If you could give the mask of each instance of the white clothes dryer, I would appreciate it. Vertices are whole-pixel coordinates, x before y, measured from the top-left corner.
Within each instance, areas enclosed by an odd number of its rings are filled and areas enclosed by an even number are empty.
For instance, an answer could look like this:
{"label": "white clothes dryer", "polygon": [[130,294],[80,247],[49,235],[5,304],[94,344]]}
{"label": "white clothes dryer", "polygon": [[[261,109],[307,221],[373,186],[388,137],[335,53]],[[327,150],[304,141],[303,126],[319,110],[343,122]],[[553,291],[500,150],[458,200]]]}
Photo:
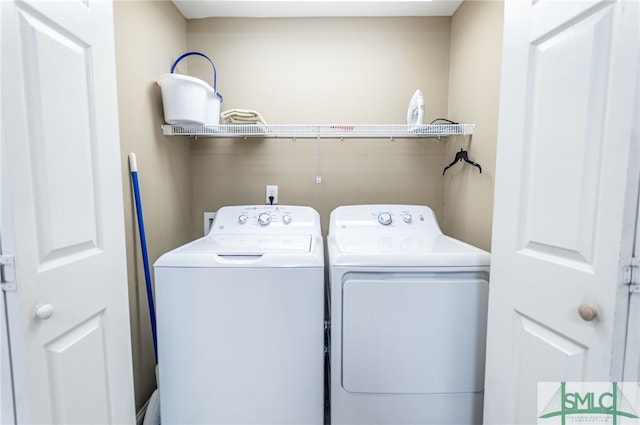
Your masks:
{"label": "white clothes dryer", "polygon": [[328,239],[331,327],[330,366],[331,424],[482,424],[486,324],[490,257],[489,253],[442,234],[432,210],[424,206],[400,205],[361,205],[340,207],[331,212]]}
{"label": "white clothes dryer", "polygon": [[208,235],[165,254],[154,263],[157,316],[159,386],[162,424],[322,424],[324,415],[324,254],[319,214],[310,207],[273,205],[269,206],[236,206],[220,208]]}

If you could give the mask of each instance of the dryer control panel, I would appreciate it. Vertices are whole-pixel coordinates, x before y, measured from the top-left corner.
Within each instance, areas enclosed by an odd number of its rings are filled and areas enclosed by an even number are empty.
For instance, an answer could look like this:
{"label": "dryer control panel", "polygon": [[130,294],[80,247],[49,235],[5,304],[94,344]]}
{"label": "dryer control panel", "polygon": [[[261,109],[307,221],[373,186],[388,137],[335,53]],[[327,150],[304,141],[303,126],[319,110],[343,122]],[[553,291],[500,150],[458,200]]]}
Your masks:
{"label": "dryer control panel", "polygon": [[436,216],[430,208],[426,206],[388,204],[390,205],[355,205],[338,207],[331,213],[327,241],[329,257],[332,265],[339,265],[412,267],[418,264],[434,266],[480,265],[488,264],[489,254],[476,248],[443,234],[437,222]]}
{"label": "dryer control panel", "polygon": [[381,226],[386,227],[413,229],[415,231],[424,231],[440,233],[440,229],[438,225],[437,220],[433,212],[429,207],[412,205],[363,205],[339,207],[331,214],[331,224],[337,229],[359,228],[370,226],[377,228]]}
{"label": "dryer control panel", "polygon": [[230,206],[221,208],[217,213],[209,234],[270,234],[286,232],[288,234],[313,234],[320,231],[320,221],[318,213],[313,208],[302,206],[272,205],[252,205],[250,206]]}

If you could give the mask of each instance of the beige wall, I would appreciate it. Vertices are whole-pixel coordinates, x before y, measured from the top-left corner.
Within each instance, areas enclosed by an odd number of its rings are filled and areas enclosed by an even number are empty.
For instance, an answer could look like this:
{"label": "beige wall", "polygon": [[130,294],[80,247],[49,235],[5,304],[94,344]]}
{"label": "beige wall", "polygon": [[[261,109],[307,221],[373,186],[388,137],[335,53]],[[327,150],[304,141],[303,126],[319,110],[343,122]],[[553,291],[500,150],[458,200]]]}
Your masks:
{"label": "beige wall", "polygon": [[452,160],[459,149],[464,148],[469,151],[469,157],[482,166],[482,175],[472,166],[460,162],[447,171],[444,181],[445,199],[443,231],[450,235],[487,250],[491,250],[491,240],[498,115],[498,108],[502,46],[503,1],[473,1],[465,0],[452,18],[449,93],[449,115],[452,119],[476,124],[472,138],[454,138],[447,144],[447,158]]}
{"label": "beige wall", "polygon": [[[133,151],[138,157],[150,263],[163,253],[201,234],[203,211],[214,211],[223,205],[263,203],[266,183],[279,185],[280,203],[310,205],[320,212],[326,234],[329,214],[337,205],[364,203],[408,203],[429,205],[434,209],[446,233],[489,250],[490,244],[502,27],[502,2],[465,1],[453,18],[397,18],[213,19],[186,21],[168,0],[144,1],[117,0],[114,5],[128,268],[137,410],[142,406],[155,387],[154,362],[141,257],[126,156]],[[161,135],[162,112],[160,92],[154,81],[167,70],[174,59],[189,48],[210,54],[218,69],[218,88],[225,97],[221,110],[233,108],[257,109],[269,123],[405,123],[409,99],[418,87],[425,95],[425,123],[442,116],[477,126],[469,147],[469,138],[423,139],[320,140],[262,139],[196,139]],[[460,147],[469,148],[471,157],[484,166],[481,176],[474,167],[458,164],[442,176],[442,170]],[[200,58],[191,58],[179,69],[209,81],[212,72]],[[315,183],[318,172],[323,178],[322,184]]]}
{"label": "beige wall", "polygon": [[[218,72],[218,88],[225,98],[221,110],[235,108],[256,109],[271,124],[304,123],[405,123],[408,104],[415,90],[421,89],[425,97],[425,122],[446,115],[448,93],[450,17],[429,18],[314,18],[292,19],[214,19],[192,20],[188,21],[188,48],[208,53],[215,62]],[[325,233],[330,212],[339,205],[362,203],[401,203],[430,205],[442,221],[444,198],[442,168],[445,143],[436,139],[360,140],[321,139],[319,167],[316,140],[237,140],[199,139],[192,147],[192,162],[194,181],[192,222],[196,224],[195,233],[201,232],[202,212],[215,210],[224,205],[264,203],[265,184],[279,185],[280,203],[310,205],[320,212]],[[188,64],[191,74],[210,81],[212,71],[197,57]],[[318,167],[323,183],[315,184]]]}
{"label": "beige wall", "polygon": [[127,258],[136,406],[139,411],[155,387],[155,364],[147,303],[145,283],[127,156],[131,151],[137,154],[149,258],[151,264],[164,252],[189,240],[191,184],[189,140],[165,137],[161,134],[162,112],[160,93],[155,81],[161,73],[168,72],[172,60],[186,49],[186,21],[170,1],[135,1],[117,0],[114,5],[121,150],[122,160]]}

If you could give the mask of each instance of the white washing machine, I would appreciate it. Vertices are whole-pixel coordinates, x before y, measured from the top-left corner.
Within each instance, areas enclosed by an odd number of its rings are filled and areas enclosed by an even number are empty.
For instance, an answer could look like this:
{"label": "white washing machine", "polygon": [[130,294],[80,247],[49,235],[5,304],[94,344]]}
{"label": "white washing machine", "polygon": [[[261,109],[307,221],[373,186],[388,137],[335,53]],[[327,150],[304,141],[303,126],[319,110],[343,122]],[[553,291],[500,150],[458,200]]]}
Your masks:
{"label": "white washing machine", "polygon": [[161,416],[162,424],[323,424],[324,316],[324,256],[319,214],[307,206],[275,206],[233,206],[220,209],[207,236],[165,254],[154,263],[156,299]]}
{"label": "white washing machine", "polygon": [[489,253],[442,234],[432,210],[424,206],[398,205],[361,205],[339,207],[331,213],[328,240],[331,317],[331,424],[482,424],[486,321],[489,284]]}

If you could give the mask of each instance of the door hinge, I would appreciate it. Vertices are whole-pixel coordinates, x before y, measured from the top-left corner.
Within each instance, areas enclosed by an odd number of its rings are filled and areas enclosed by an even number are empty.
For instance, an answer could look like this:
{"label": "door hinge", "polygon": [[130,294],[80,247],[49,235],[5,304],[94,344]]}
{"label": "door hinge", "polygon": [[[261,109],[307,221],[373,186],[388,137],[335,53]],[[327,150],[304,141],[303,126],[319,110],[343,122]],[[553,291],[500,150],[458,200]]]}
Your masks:
{"label": "door hinge", "polygon": [[15,260],[13,255],[0,255],[0,288],[5,291],[15,291],[17,288],[15,276]]}
{"label": "door hinge", "polygon": [[640,261],[636,257],[632,257],[629,265],[624,268],[624,284],[629,286],[629,293],[640,293]]}

